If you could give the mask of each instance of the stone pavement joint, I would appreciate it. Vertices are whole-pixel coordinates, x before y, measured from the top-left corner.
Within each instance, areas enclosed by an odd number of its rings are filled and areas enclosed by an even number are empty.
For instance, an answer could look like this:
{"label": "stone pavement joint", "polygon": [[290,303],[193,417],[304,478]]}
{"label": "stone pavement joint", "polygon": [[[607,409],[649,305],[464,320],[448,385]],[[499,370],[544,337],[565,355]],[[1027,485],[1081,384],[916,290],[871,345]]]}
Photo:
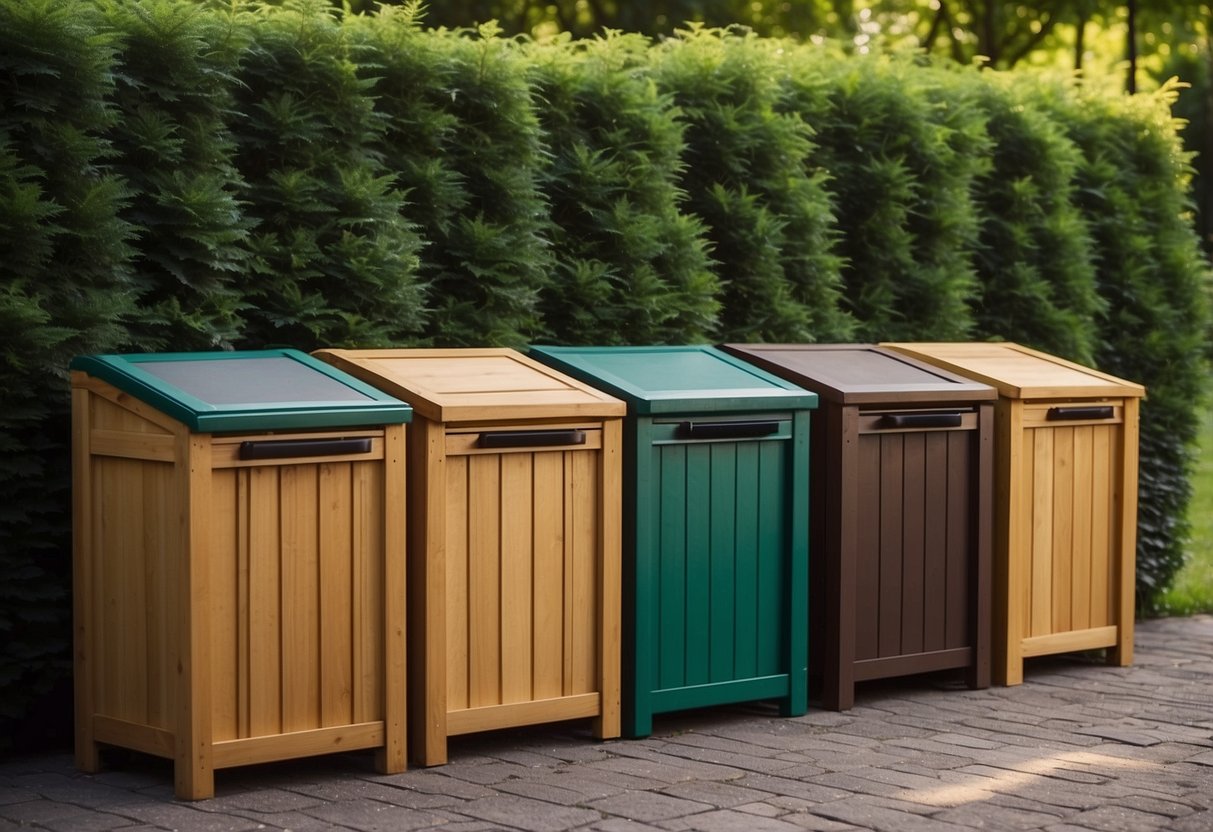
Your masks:
{"label": "stone pavement joint", "polygon": [[118,749],[105,753],[108,769],[91,777],[76,771],[65,749],[0,761],[0,831],[94,832],[180,829],[200,832],[434,830],[447,832],[593,830],[597,832],[765,832],[883,830],[894,832],[1037,829],[1046,832],[1205,832],[1213,829],[1213,616],[1138,622],[1135,665],[1111,668],[1087,654],[1030,660],[1022,686],[970,692],[949,673],[861,684],[853,710],[837,713],[812,709],[803,717],[784,719],[764,702],[657,717],[653,737],[596,743],[583,721],[451,738],[448,765],[380,776],[365,751],[221,771],[216,774],[216,799],[189,803],[173,800],[171,763]]}

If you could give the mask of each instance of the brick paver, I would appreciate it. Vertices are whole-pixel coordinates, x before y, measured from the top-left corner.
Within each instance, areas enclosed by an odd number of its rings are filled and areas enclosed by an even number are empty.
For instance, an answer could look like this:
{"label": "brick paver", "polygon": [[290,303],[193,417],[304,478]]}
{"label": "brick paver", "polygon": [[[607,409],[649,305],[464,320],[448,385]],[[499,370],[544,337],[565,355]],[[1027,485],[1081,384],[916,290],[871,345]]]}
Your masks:
{"label": "brick paver", "polygon": [[384,776],[373,772],[370,754],[356,753],[221,771],[216,776],[217,798],[190,804],[172,800],[172,771],[168,762],[116,750],[109,770],[91,777],[76,772],[65,750],[0,762],[0,830],[276,830],[522,830],[684,830],[758,832],[765,830],[1042,830],[1046,832],[1213,831],[1213,616],[1139,622],[1134,667],[1111,668],[1088,656],[1053,657],[1029,662],[1023,686],[969,692],[946,675],[861,685],[854,710],[842,713],[813,710],[801,718],[783,719],[762,704],[658,717],[652,738],[596,743],[581,723],[454,738],[448,766]]}

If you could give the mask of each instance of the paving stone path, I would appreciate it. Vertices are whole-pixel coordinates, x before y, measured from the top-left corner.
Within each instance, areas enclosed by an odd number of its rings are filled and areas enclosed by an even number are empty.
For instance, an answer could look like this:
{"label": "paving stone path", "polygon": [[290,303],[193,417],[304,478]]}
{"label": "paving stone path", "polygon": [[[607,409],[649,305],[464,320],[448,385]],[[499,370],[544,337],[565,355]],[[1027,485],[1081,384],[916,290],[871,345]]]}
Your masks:
{"label": "paving stone path", "polygon": [[972,692],[943,676],[861,686],[855,709],[842,713],[813,710],[802,718],[782,719],[766,707],[719,708],[657,719],[651,739],[595,743],[582,725],[551,726],[460,738],[452,743],[450,764],[386,777],[374,773],[369,752],[219,771],[216,798],[192,804],[172,800],[171,767],[164,761],[128,754],[95,777],[77,773],[67,752],[0,761],[0,830],[27,828],[80,831],[121,829],[240,830],[492,830],[687,830],[757,832],[788,830],[1019,830],[1135,832],[1150,830],[1213,831],[1213,616],[1140,622],[1133,668],[1108,668],[1081,655],[1030,662],[1023,686]]}

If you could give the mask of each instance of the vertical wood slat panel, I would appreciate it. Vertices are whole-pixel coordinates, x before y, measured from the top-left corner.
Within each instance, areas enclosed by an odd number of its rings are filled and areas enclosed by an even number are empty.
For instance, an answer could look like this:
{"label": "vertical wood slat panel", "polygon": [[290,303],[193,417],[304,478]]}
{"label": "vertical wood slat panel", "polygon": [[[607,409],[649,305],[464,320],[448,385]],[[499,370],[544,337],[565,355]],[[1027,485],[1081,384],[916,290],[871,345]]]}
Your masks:
{"label": "vertical wood slat panel", "polygon": [[[238,504],[238,471],[233,469],[214,472],[212,482],[212,532],[214,544],[210,580],[211,591],[210,602],[212,653],[211,677],[212,699],[212,730],[216,740],[234,739],[240,737],[240,682],[244,672],[240,665],[241,650],[240,565],[243,546],[240,540],[241,513]],[[166,589],[157,590],[162,599],[169,597]]]}
{"label": "vertical wood slat panel", "polygon": [[293,465],[283,466],[280,477],[282,560],[282,711],[284,732],[305,730],[320,722],[319,602],[319,559],[316,508],[318,497],[318,465]]}
{"label": "vertical wood slat panel", "polygon": [[1110,575],[1115,535],[1111,532],[1116,512],[1113,502],[1113,483],[1112,457],[1115,447],[1116,427],[1111,425],[1094,427],[1092,435],[1092,459],[1091,578],[1090,627],[1116,625],[1115,606],[1112,600],[1115,584]]}
{"label": "vertical wood slat panel", "polygon": [[904,451],[903,434],[887,434],[881,436],[880,480],[881,488],[879,563],[879,633],[878,656],[898,656],[900,649],[902,582],[903,481]]}
{"label": "vertical wood slat panel", "polygon": [[1031,636],[1050,635],[1052,620],[1052,591],[1053,569],[1052,565],[1054,484],[1053,479],[1053,432],[1047,429],[1027,431],[1032,439],[1032,475],[1033,483],[1031,491],[1032,521],[1032,535],[1030,549],[1032,568],[1032,590]]}
{"label": "vertical wood slat panel", "polygon": [[575,592],[575,559],[576,543],[569,535],[576,525],[577,515],[573,492],[573,478],[572,458],[568,453],[562,453],[562,499],[563,513],[562,517],[563,529],[562,569],[563,583],[561,596],[563,600],[561,627],[562,638],[561,687],[563,695],[573,695],[572,680],[575,672],[573,644],[575,640],[574,623],[571,607]]}
{"label": "vertical wood slat panel", "polygon": [[349,463],[318,464],[317,512],[318,516],[318,571],[319,614],[318,618],[319,664],[320,726],[351,724],[353,720],[353,668],[352,663],[354,611],[351,605],[352,577],[351,468]]}
{"label": "vertical wood slat panel", "polygon": [[1013,607],[1017,608],[1018,627],[1009,631],[1004,644],[1008,645],[1009,683],[1019,684],[1022,671],[1021,640],[1031,635],[1033,626],[1032,607],[1032,595],[1034,506],[1035,452],[1034,431],[1022,429],[1022,406],[1016,405],[1005,410],[1006,431],[1010,434],[1008,471],[1020,473],[1018,481],[1010,477],[1000,477],[1000,481],[1006,481],[1008,489],[1015,488],[1014,503],[1020,510],[1007,517],[1008,526],[1014,545],[1008,542],[1008,549],[999,557],[1005,557],[1008,588],[1012,593],[1008,601],[1008,612]]}
{"label": "vertical wood slat panel", "polygon": [[656,469],[661,481],[654,490],[659,496],[658,522],[660,526],[658,551],[661,557],[658,572],[660,585],[657,591],[657,635],[658,639],[656,689],[671,689],[686,685],[686,664],[689,612],[687,605],[687,525],[686,514],[688,509],[687,484],[687,446],[675,445],[659,448],[660,462]]}
{"label": "vertical wood slat panel", "polygon": [[598,469],[600,454],[569,450],[566,454],[566,465],[571,469],[572,501],[574,508],[574,523],[565,536],[573,542],[573,593],[569,602],[569,612],[573,620],[573,637],[565,648],[572,652],[572,677],[568,684],[574,694],[590,693],[598,690],[598,602],[599,516],[598,505],[600,480]]}
{"label": "vertical wood slat panel", "polygon": [[[857,532],[855,576],[856,593],[858,597],[878,599],[880,590],[880,525],[873,519],[884,515],[882,487],[881,454],[882,437],[878,435],[860,435],[859,440],[857,481],[863,486],[859,498],[859,507],[868,522],[859,522]],[[857,604],[855,622],[855,660],[873,659],[879,656],[879,609],[865,608]]]}
{"label": "vertical wood slat panel", "polygon": [[382,467],[374,463],[356,463],[351,466],[351,514],[354,522],[351,563],[351,604],[355,613],[353,636],[351,675],[354,687],[352,694],[354,723],[373,721],[384,713],[382,678],[384,623],[384,555],[385,551],[384,524],[385,511],[402,511],[402,506],[384,506],[384,475]]}
{"label": "vertical wood slat panel", "polygon": [[685,686],[709,683],[709,643],[705,626],[710,617],[708,568],[705,559],[710,549],[709,528],[702,515],[705,506],[711,505],[711,478],[710,447],[703,445],[686,446],[686,488],[687,512],[685,551],[687,560],[685,576],[686,590],[686,611]]}
{"label": "vertical wood slat panel", "polygon": [[281,682],[282,652],[281,648],[280,583],[280,526],[278,493],[280,469],[274,465],[249,469],[248,505],[246,510],[249,518],[249,577],[248,582],[249,732],[251,736],[282,733]]}
{"label": "vertical wood slat panel", "polygon": [[1051,632],[1065,632],[1071,630],[1071,603],[1073,556],[1072,542],[1073,508],[1075,482],[1073,453],[1074,449],[1074,428],[1054,428],[1053,433],[1054,450],[1052,468],[1054,480],[1053,498],[1052,577],[1052,599]]}
{"label": "vertical wood slat panel", "polygon": [[500,696],[500,457],[495,454],[469,458],[468,491],[468,582],[469,708],[499,704]]}
{"label": "vertical wood slat panel", "polygon": [[534,454],[533,471],[534,475],[532,521],[534,540],[533,596],[534,611],[533,634],[533,691],[536,699],[554,698],[563,695],[563,618],[564,554],[563,453],[552,452]]}
{"label": "vertical wood slat panel", "polygon": [[970,590],[971,571],[973,567],[973,507],[976,488],[971,486],[973,432],[948,432],[947,516],[946,627],[946,648],[957,648],[972,644]]}
{"label": "vertical wood slat panel", "polygon": [[947,575],[947,531],[953,520],[949,515],[948,496],[952,487],[948,471],[948,434],[941,432],[925,433],[923,486],[924,496],[923,512],[926,518],[924,533],[924,568],[926,579],[923,591],[924,625],[922,647],[927,652],[945,649],[947,641],[947,583],[939,577]]}
{"label": "vertical wood slat panel", "polygon": [[[757,666],[760,623],[767,599],[759,593],[758,575],[760,555],[760,536],[758,494],[756,488],[737,488],[736,500],[735,571],[734,670],[734,678],[751,678],[759,675]],[[736,481],[740,483],[760,483],[760,443],[739,443],[736,447]]]}
{"label": "vertical wood slat panel", "polygon": [[[177,561],[166,555],[177,547],[174,537],[176,533],[171,523],[157,522],[144,522],[147,555],[145,565],[147,651],[146,662],[148,678],[147,703],[148,724],[168,728],[174,713],[175,652],[169,624],[175,615],[170,601],[177,577]],[[147,501],[144,518],[166,518],[176,516],[173,498],[173,468],[166,464],[143,463],[144,491]]]}
{"label": "vertical wood slat panel", "polygon": [[708,679],[717,682],[734,678],[733,674],[736,598],[734,560],[735,556],[736,460],[737,442],[711,444],[709,453],[711,502],[707,523],[709,530],[708,568],[709,579],[708,658]]}
{"label": "vertical wood slat panel", "polygon": [[235,479],[235,504],[233,509],[237,519],[235,532],[237,536],[235,541],[237,580],[237,596],[236,603],[237,625],[236,665],[238,670],[237,691],[237,735],[241,737],[252,736],[251,725],[251,635],[252,619],[250,595],[251,578],[250,561],[252,538],[252,528],[249,514],[252,470],[238,469],[233,472]]}
{"label": "vertical wood slat panel", "polygon": [[[901,641],[899,653],[906,654],[923,652],[924,639],[924,564],[925,446],[926,433],[908,433],[903,436],[903,528],[902,532]],[[943,517],[932,517],[930,522],[941,522]]]}
{"label": "vertical wood slat panel", "polygon": [[500,573],[501,703],[529,701],[532,697],[533,658],[532,654],[534,609],[532,596],[534,559],[532,518],[534,485],[532,454],[503,454],[500,463],[501,534]]}
{"label": "vertical wood slat panel", "polygon": [[786,499],[786,487],[790,480],[785,446],[777,442],[761,442],[758,447],[759,462],[757,471],[759,515],[757,526],[759,534],[758,557],[757,636],[760,648],[757,652],[757,675],[774,675],[787,672],[787,635],[784,631],[788,614],[788,595],[786,585],[788,541]]}
{"label": "vertical wood slat panel", "polygon": [[96,644],[104,646],[105,660],[97,665],[98,682],[97,712],[134,722],[144,722],[146,715],[146,689],[139,673],[145,671],[146,638],[142,588],[146,553],[142,548],[142,530],[131,521],[143,499],[139,462],[125,459],[93,458],[94,487],[98,505],[94,518],[94,539],[101,554],[95,565],[95,609],[99,610]]}
{"label": "vertical wood slat panel", "polygon": [[1091,577],[1092,555],[1091,543],[1092,535],[1092,510],[1093,492],[1101,487],[1094,478],[1093,471],[1092,448],[1093,426],[1082,426],[1074,429],[1073,468],[1074,489],[1072,535],[1071,620],[1072,628],[1078,630],[1090,628],[1090,620],[1092,581]]}
{"label": "vertical wood slat panel", "polygon": [[470,662],[469,598],[471,590],[468,579],[469,562],[471,558],[470,539],[470,520],[472,508],[469,502],[469,478],[471,474],[471,458],[463,456],[446,457],[446,487],[445,552],[446,574],[445,611],[446,645],[445,654],[447,685],[447,712],[470,707]]}

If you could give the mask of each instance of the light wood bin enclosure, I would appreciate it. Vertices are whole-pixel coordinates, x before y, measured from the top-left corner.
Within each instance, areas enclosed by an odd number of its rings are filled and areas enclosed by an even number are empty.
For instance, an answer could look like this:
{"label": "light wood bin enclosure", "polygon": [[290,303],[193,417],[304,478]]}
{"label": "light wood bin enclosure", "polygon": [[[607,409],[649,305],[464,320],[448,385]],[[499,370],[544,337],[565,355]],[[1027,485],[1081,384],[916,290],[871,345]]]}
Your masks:
{"label": "light wood bin enclosure", "polygon": [[[76,752],[79,767],[97,772],[102,745],[122,746],[175,760],[175,795],[186,800],[213,796],[215,769],[360,748],[377,748],[380,772],[399,772],[405,767],[404,514],[388,508],[405,500],[405,425],[409,409],[299,353],[282,351],[271,355],[240,353],[168,356],[89,357],[72,365],[73,421]],[[300,396],[299,382],[341,401],[284,411],[282,399]],[[203,401],[191,373],[216,381],[217,407]],[[239,394],[276,396],[276,402],[246,406]],[[284,381],[239,372],[258,364]]]}
{"label": "light wood bin enclosure", "polygon": [[996,415],[995,583],[994,590],[994,681],[1004,684],[1022,683],[1024,658],[1106,647],[1108,663],[1125,666],[1132,662],[1133,644],[1137,502],[1139,401],[1145,393],[1143,386],[1012,343],[916,343],[884,345],[996,387],[1000,394]]}
{"label": "light wood bin enclosure", "polygon": [[449,736],[507,727],[591,717],[596,738],[620,736],[620,512],[621,420],[624,404],[510,349],[448,349],[444,350],[322,350],[315,355],[413,405],[416,416],[410,431],[409,655],[411,760],[424,766],[446,763]]}
{"label": "light wood bin enclosure", "polygon": [[950,669],[963,669],[970,688],[989,687],[990,661],[994,388],[873,345],[729,344],[723,349],[818,394],[822,402],[811,429],[810,670],[820,680],[822,705],[833,710],[853,707],[856,682]]}

